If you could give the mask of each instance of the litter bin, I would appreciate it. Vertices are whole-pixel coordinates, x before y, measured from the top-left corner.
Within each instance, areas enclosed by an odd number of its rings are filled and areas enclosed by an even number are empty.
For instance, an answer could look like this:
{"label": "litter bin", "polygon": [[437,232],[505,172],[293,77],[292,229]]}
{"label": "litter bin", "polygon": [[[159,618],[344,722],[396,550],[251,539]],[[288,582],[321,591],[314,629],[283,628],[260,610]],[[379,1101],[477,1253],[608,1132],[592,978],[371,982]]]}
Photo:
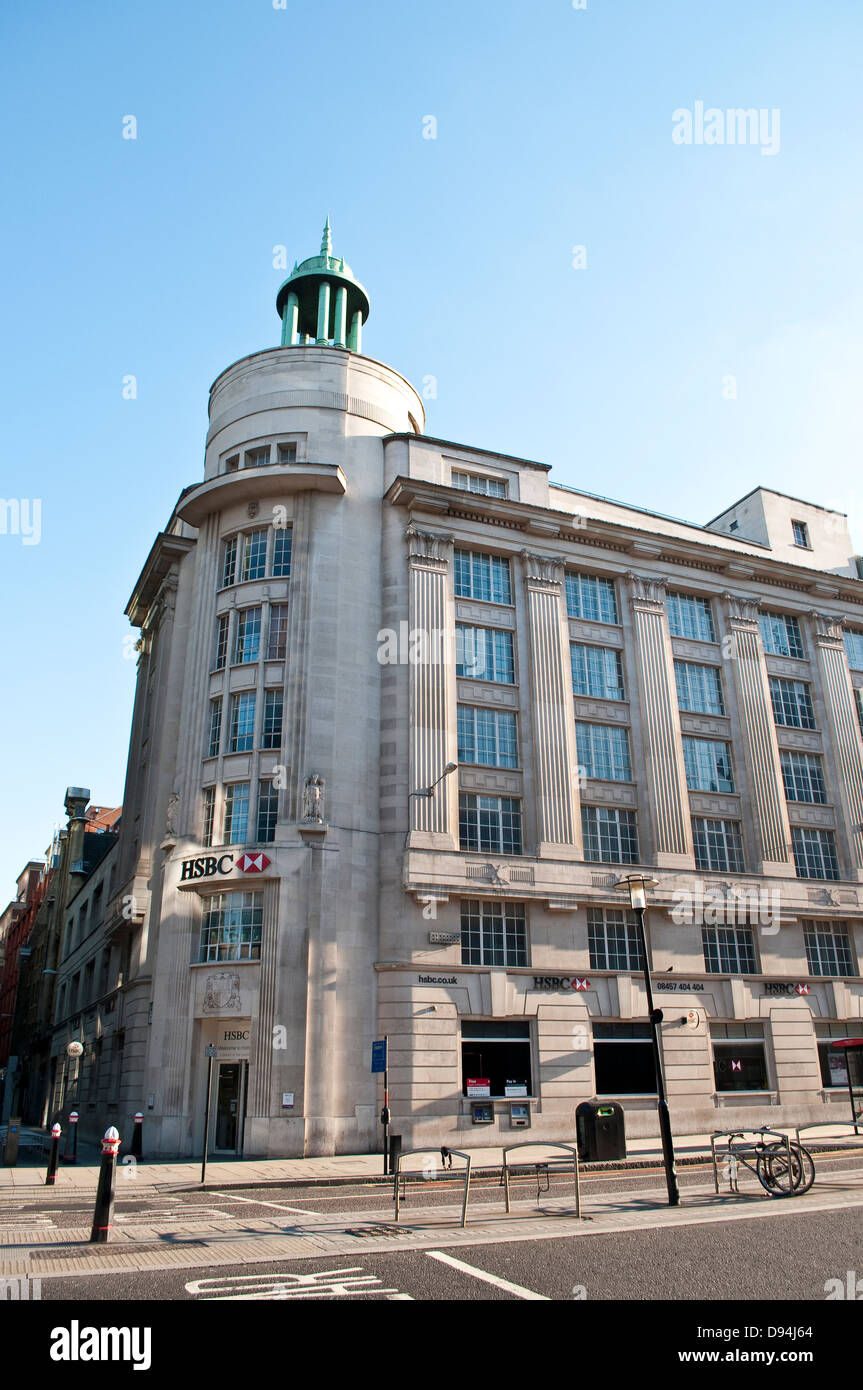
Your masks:
{"label": "litter bin", "polygon": [[579,1105],[576,1111],[577,1142],[580,1160],[584,1162],[624,1159],[626,1155],[625,1120],[622,1106],[615,1102],[603,1102],[593,1100]]}
{"label": "litter bin", "polygon": [[402,1146],[402,1135],[392,1134],[389,1135],[389,1170],[390,1174],[395,1174]]}

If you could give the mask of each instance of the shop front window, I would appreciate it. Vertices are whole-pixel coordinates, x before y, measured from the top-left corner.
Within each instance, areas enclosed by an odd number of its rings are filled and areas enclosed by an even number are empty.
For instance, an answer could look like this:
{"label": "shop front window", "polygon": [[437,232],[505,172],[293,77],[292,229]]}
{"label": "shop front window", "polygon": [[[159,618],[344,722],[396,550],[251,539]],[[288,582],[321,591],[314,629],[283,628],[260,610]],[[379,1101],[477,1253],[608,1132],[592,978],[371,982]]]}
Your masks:
{"label": "shop front window", "polygon": [[595,1079],[595,1095],[656,1095],[656,1084],[650,1024],[634,1022],[594,1022],[593,1027]]}
{"label": "shop front window", "polygon": [[530,1027],[528,1022],[491,1021],[478,1022],[465,1021],[462,1026],[462,1094],[473,1099],[522,1097],[533,1095],[532,1082]]}
{"label": "shop front window", "polygon": [[764,1035],[764,1025],[759,1023],[735,1022],[710,1024],[710,1034],[713,1050],[715,1087],[717,1092],[750,1091],[766,1091],[770,1090]]}

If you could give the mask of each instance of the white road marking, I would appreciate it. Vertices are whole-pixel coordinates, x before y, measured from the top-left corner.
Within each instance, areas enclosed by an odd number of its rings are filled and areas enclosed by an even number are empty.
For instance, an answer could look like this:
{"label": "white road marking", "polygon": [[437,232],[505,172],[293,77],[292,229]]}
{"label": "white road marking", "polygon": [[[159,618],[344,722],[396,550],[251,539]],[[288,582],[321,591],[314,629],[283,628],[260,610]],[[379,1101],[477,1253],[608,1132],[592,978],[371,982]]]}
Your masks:
{"label": "white road marking", "polygon": [[185,1285],[185,1292],[202,1297],[202,1301],[228,1300],[233,1301],[290,1300],[372,1294],[400,1298],[409,1296],[399,1294],[397,1289],[383,1287],[381,1281],[375,1276],[363,1274],[362,1267],[355,1266],[333,1271],[320,1271],[308,1274],[290,1272],[268,1274],[231,1276],[193,1281]]}
{"label": "white road marking", "polygon": [[214,1193],[221,1200],[229,1200],[259,1205],[295,1214],[299,1214],[307,1216],[318,1216],[320,1213],[279,1204],[236,1196],[232,1194]]}
{"label": "white road marking", "polygon": [[439,1261],[457,1269],[462,1272],[523,1299],[534,1301],[552,1301],[545,1296],[463,1262],[441,1251],[425,1251],[428,1257]]}

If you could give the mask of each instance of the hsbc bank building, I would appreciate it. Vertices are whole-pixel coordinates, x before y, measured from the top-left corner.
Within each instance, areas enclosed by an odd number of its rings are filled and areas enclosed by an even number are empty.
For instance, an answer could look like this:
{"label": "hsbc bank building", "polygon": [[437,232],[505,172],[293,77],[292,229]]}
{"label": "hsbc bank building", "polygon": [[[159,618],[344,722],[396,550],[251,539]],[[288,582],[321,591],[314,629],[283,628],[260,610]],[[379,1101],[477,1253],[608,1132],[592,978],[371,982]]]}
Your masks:
{"label": "hsbc bank building", "polygon": [[[328,224],[320,253],[297,266],[277,294],[282,343],[236,361],[212,384],[203,478],[184,487],[138,578],[127,612],[140,631],[138,678],[123,815],[102,928],[125,952],[112,1031],[122,1054],[109,1082],[120,1128],[143,1111],[148,1154],[200,1154],[208,1048],[214,1046],[213,1151],[278,1156],[363,1152],[380,1148],[381,1078],[370,1071],[372,1041],[388,1036],[391,1122],[406,1146],[500,1144],[515,1126],[551,1139],[571,1138],[576,1104],[596,1094],[622,1102],[629,1134],[655,1133],[656,1108],[639,933],[615,884],[634,869],[651,875],[646,933],[673,1126],[679,1133],[845,1116],[847,1097],[831,1042],[861,1028],[863,937],[863,563],[852,554],[844,516],[760,487],[703,526],[600,497],[588,467],[580,490],[554,482],[548,465],[426,435],[423,398],[398,372],[362,352],[368,295],[332,246]],[[58,1054],[68,1032],[69,1004],[57,1020]]]}

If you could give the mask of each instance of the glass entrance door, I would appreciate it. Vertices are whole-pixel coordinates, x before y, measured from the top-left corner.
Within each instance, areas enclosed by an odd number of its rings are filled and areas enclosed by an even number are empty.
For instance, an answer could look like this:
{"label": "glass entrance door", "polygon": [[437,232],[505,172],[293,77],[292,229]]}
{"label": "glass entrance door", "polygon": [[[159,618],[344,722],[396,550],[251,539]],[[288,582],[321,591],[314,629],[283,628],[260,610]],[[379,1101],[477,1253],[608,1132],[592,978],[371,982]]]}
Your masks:
{"label": "glass entrance door", "polygon": [[219,1063],[216,1096],[213,1148],[215,1152],[228,1153],[238,1153],[242,1151],[243,1128],[245,1113],[245,1102],[248,1065],[248,1061],[227,1062]]}

